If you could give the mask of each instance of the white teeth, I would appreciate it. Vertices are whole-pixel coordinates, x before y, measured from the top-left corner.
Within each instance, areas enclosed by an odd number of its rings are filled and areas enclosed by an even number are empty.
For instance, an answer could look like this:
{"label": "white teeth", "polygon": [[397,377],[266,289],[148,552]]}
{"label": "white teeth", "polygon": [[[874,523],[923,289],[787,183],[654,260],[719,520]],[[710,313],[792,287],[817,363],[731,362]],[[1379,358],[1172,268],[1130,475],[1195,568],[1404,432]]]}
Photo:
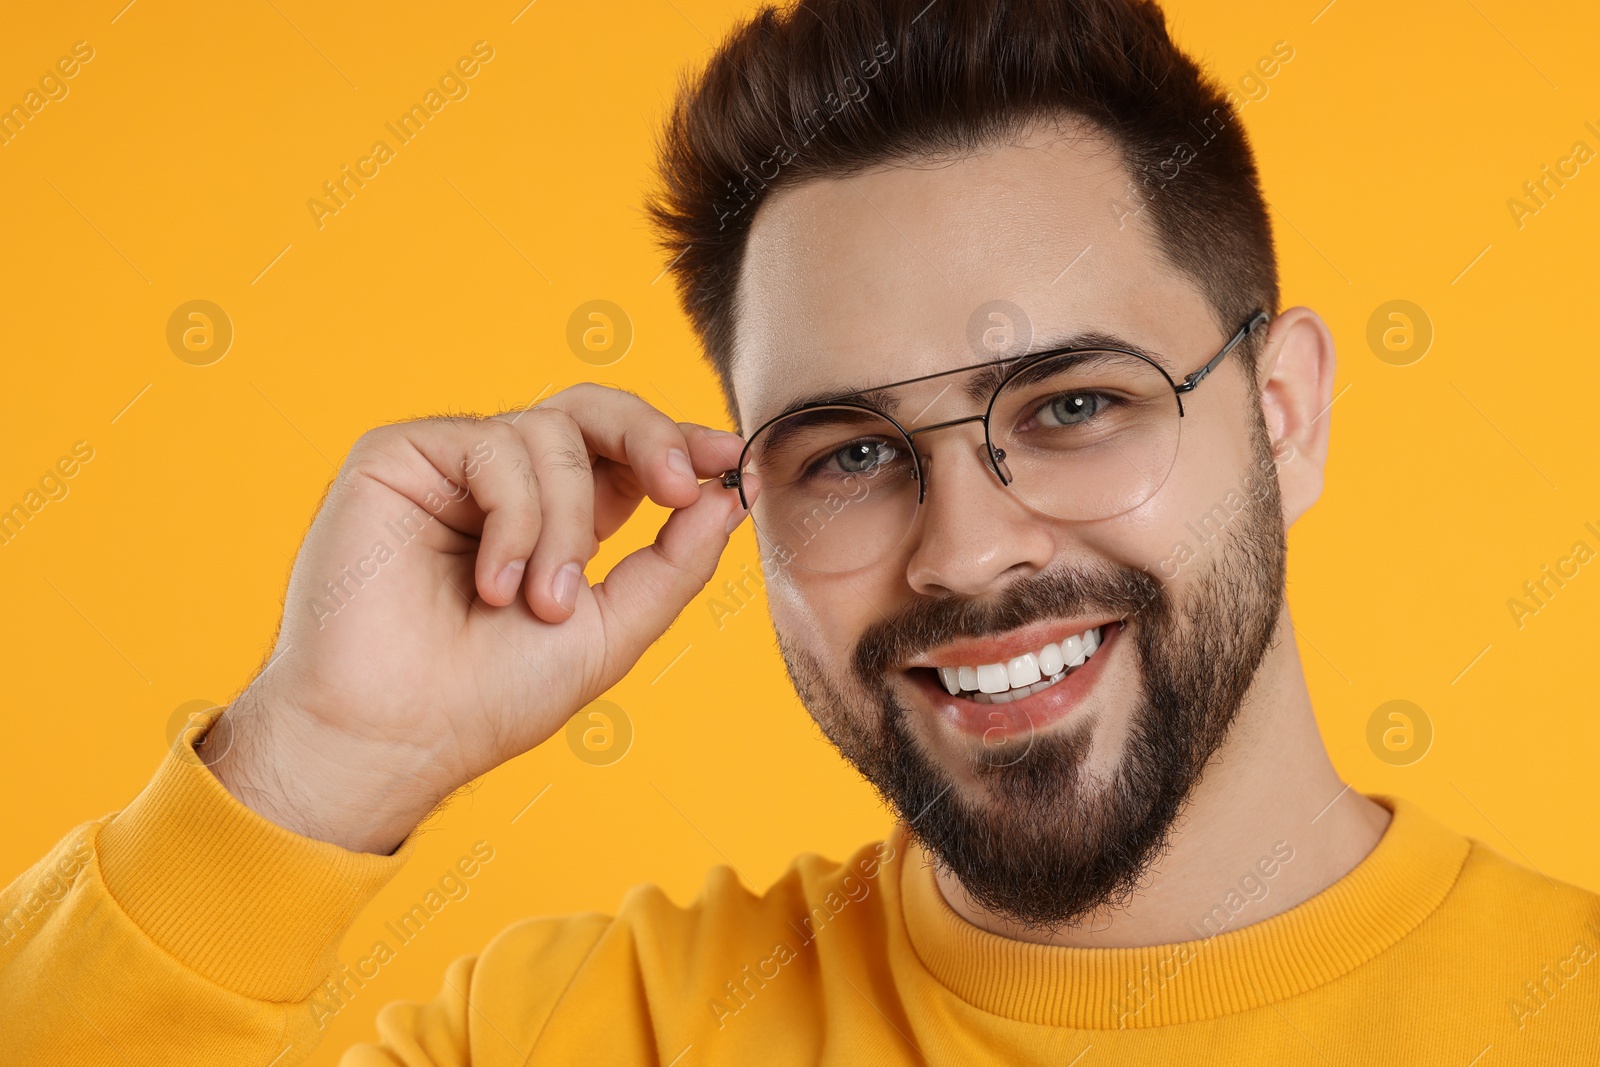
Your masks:
{"label": "white teeth", "polygon": [[1032,652],[1008,661],[1006,668],[1010,687],[1014,689],[1032,685],[1042,677],[1037,657]]}
{"label": "white teeth", "polygon": [[969,698],[981,703],[1006,703],[1048,687],[1085,662],[1102,644],[1102,635],[1098,627],[1067,638],[1058,644],[1048,644],[1036,652],[1027,653],[1005,662],[970,666],[942,666],[937,668],[941,684],[952,696],[965,694]]}
{"label": "white teeth", "polygon": [[1004,664],[991,664],[981,665],[976,668],[979,691],[990,694],[1001,693],[1010,688],[1009,676]]}
{"label": "white teeth", "polygon": [[1029,686],[997,694],[971,693],[971,697],[975,702],[992,704],[1007,703],[1047,688],[1065,676],[1065,671],[1045,678]]}
{"label": "white teeth", "polygon": [[1075,635],[1062,642],[1061,648],[1063,658],[1068,666],[1079,666],[1085,659],[1084,642],[1080,636]]}

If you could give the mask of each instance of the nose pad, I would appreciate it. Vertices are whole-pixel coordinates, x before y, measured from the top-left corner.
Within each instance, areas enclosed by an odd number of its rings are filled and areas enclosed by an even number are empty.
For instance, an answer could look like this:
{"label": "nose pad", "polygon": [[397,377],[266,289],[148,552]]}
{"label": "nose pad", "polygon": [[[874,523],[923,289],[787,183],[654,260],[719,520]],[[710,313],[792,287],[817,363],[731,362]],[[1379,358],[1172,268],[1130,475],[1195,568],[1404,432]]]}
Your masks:
{"label": "nose pad", "polygon": [[1009,486],[1014,479],[1006,463],[1006,453],[1004,449],[990,447],[986,445],[985,447],[989,460],[988,466],[994,471],[1003,486]]}

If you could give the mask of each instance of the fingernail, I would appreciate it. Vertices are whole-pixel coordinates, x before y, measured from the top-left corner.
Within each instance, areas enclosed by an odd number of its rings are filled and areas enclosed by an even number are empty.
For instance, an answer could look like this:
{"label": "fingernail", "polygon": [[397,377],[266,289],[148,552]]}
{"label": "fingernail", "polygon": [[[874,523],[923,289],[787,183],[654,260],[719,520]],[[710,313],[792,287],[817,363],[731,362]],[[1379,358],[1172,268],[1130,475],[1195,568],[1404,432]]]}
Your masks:
{"label": "fingernail", "polygon": [[672,471],[692,484],[698,483],[693,467],[688,456],[684,451],[677,449],[671,449],[667,457],[667,465]]}
{"label": "fingernail", "polygon": [[516,596],[526,565],[526,560],[518,559],[505,565],[496,580],[496,589],[502,599],[511,600]]}
{"label": "fingernail", "polygon": [[736,501],[734,506],[727,519],[726,524],[726,532],[730,534],[736,529],[743,520],[747,513],[745,508]]}
{"label": "fingernail", "polygon": [[552,596],[563,609],[569,612],[574,610],[579,586],[583,573],[582,566],[576,562],[570,562],[561,567],[556,573],[552,582]]}

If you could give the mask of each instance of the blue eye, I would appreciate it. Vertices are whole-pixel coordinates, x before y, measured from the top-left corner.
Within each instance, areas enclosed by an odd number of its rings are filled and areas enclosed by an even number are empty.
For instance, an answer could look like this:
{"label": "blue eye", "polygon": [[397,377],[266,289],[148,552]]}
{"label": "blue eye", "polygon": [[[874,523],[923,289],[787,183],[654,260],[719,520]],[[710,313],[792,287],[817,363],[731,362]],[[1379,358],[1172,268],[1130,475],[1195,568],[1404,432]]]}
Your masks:
{"label": "blue eye", "polygon": [[1049,400],[1038,409],[1037,416],[1044,426],[1059,427],[1078,425],[1093,417],[1102,407],[1103,398],[1094,393],[1077,393],[1061,394]]}

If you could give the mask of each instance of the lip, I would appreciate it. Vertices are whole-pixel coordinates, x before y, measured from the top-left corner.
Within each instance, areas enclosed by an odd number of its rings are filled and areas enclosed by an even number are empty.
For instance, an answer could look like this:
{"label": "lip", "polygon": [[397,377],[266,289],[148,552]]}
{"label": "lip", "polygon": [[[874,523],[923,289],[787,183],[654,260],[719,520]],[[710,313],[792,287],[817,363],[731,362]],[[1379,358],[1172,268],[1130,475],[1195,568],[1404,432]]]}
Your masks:
{"label": "lip", "polygon": [[1027,653],[1036,652],[1046,644],[1055,643],[1094,628],[1111,626],[1121,622],[1115,617],[1103,617],[1033,623],[995,637],[961,639],[939,647],[905,662],[902,668],[950,666],[1002,663]]}
{"label": "lip", "polygon": [[[1101,622],[1101,644],[1087,662],[1054,685],[1025,697],[1002,704],[984,704],[959,696],[950,696],[931,670],[908,670],[905,675],[926,698],[937,715],[964,734],[992,741],[996,735],[1013,736],[1038,730],[1064,718],[1083,703],[1104,669],[1104,663],[1119,645],[1124,626],[1120,621]],[[989,641],[987,649],[1002,653],[1006,647],[1018,647],[1019,642],[1032,639],[1032,627],[1006,636],[1004,643]],[[1059,632],[1069,635],[1082,630],[1062,630],[1059,622],[1042,625],[1040,645],[1050,642],[1050,633]],[[966,655],[971,648],[984,649],[983,641],[947,646]],[[909,666],[930,667],[924,656]],[[998,656],[993,659],[966,660],[962,662],[994,662]],[[1021,644],[1023,652],[1040,646]],[[939,658],[946,658],[945,649],[940,650]],[[1082,629],[1093,628],[1091,622]]]}

